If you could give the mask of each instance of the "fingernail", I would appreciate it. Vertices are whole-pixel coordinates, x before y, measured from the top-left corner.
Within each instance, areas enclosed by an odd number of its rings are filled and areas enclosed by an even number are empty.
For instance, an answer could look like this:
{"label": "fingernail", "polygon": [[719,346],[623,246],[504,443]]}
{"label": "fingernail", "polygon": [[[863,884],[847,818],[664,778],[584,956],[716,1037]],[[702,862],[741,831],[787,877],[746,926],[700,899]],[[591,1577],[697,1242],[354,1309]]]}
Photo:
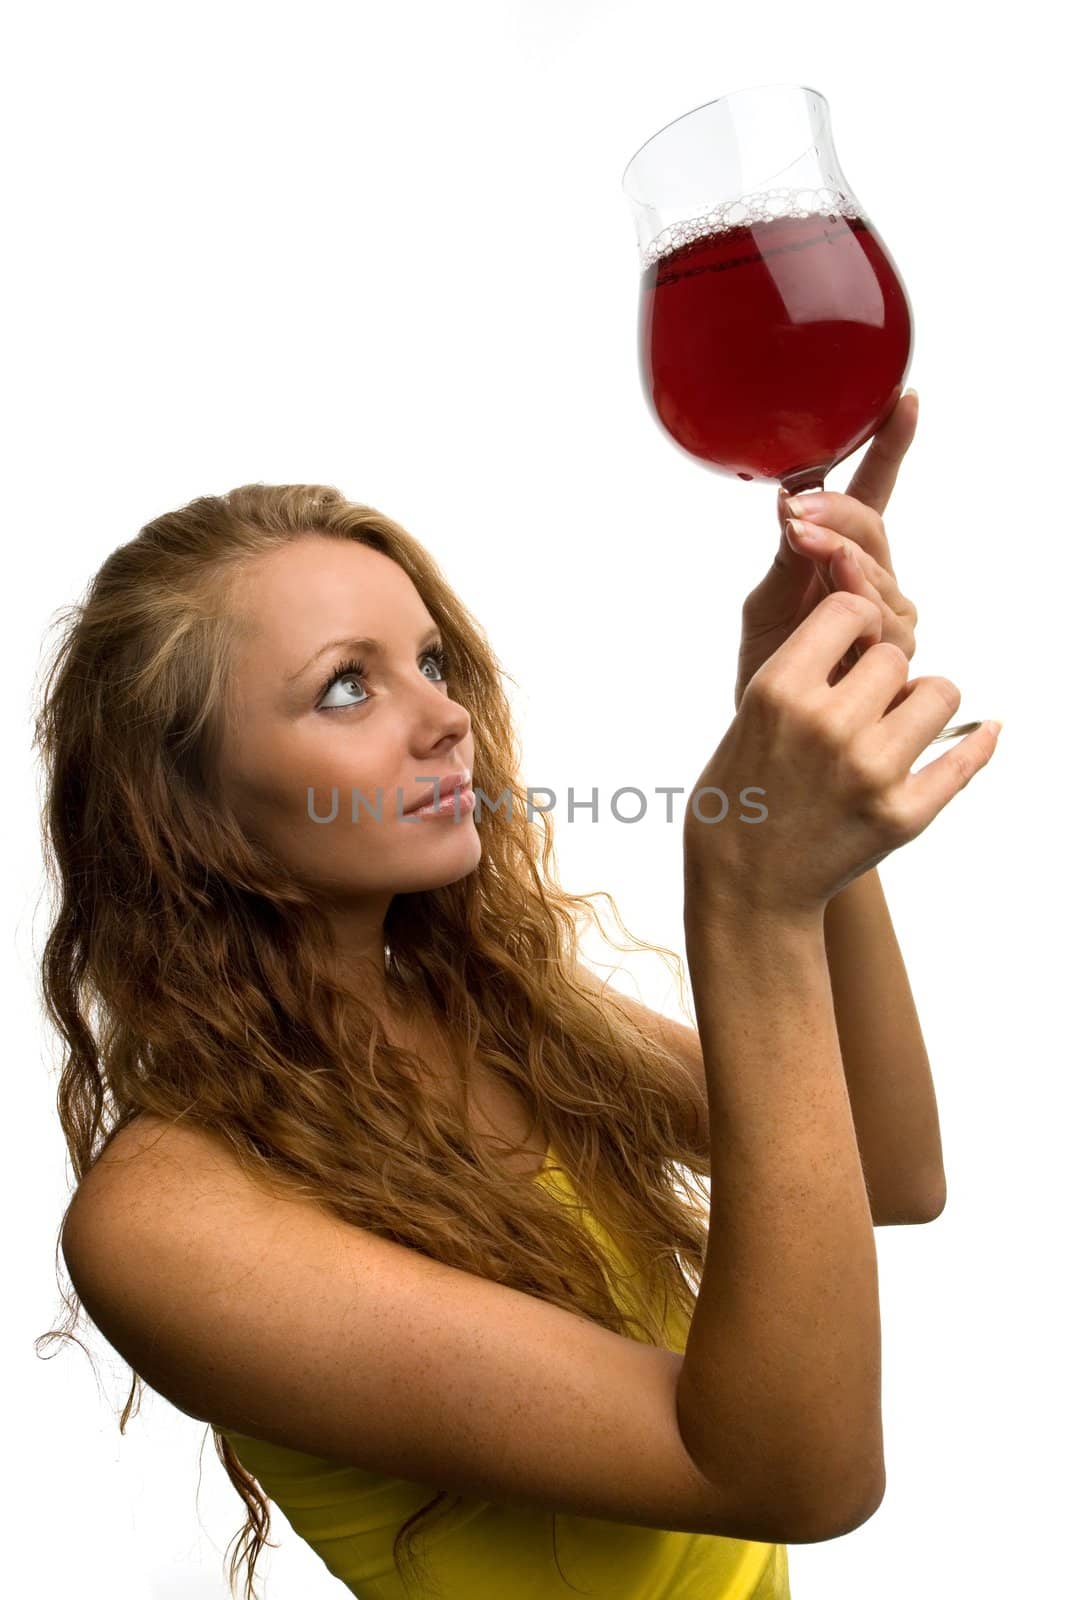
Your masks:
{"label": "fingernail", "polygon": [[794,537],[800,542],[815,542],[821,540],[823,535],[821,530],[809,527],[790,518],[786,522]]}
{"label": "fingernail", "polygon": [[904,391],[904,398],[908,395],[914,395],[918,401],[918,392],[914,387],[910,387]]}
{"label": "fingernail", "polygon": [[995,736],[998,735],[1003,725],[1001,721],[994,719],[988,720],[986,725],[993,730]]}

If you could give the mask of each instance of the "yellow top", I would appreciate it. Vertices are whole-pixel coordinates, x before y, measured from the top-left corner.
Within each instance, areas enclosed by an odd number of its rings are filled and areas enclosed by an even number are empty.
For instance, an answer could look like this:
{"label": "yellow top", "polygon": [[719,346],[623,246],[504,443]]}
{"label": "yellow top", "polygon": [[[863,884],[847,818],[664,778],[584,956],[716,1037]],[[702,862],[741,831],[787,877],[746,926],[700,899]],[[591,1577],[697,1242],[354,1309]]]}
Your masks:
{"label": "yellow top", "polygon": [[[790,1600],[786,1546],[654,1528],[556,1513],[556,1555],[554,1559],[551,1512],[466,1500],[434,1526],[444,1501],[415,1531],[415,1558],[441,1600],[574,1600],[576,1587],[589,1600]],[[362,1600],[423,1600],[402,1579],[391,1556],[394,1536],[403,1522],[432,1497],[429,1487],[317,1457],[221,1428],[247,1470],[334,1575]],[[537,1177],[566,1197],[624,1272],[633,1273],[632,1263],[579,1200],[564,1169],[550,1163],[551,1148]],[[687,1324],[676,1319],[669,1325],[671,1349],[684,1352]]]}

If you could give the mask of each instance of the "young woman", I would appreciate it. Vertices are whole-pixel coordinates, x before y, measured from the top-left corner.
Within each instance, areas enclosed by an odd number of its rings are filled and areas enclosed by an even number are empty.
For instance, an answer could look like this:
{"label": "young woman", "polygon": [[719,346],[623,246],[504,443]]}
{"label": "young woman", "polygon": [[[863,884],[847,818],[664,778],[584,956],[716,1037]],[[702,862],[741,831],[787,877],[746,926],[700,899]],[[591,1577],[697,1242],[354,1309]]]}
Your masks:
{"label": "young woman", "polygon": [[[578,930],[592,906],[554,881],[550,818],[526,811],[500,663],[426,551],[391,519],[326,487],[252,485],[162,515],[106,560],[71,619],[47,682],[37,730],[48,773],[47,829],[58,899],[42,974],[47,1007],[67,1046],[58,1109],[79,1186],[63,1220],[62,1249],[79,1301],[135,1374],[122,1425],[142,1380],[210,1428],[248,1514],[229,1577],[247,1557],[246,1594],[270,1526],[267,1497],[361,1600],[689,1596],[787,1598],[786,1543],[834,1538],[870,1517],[883,1495],[874,1224],[935,1216],[943,1178],[929,1078],[897,1085],[882,1107],[852,1101],[835,1018],[829,914],[885,854],[922,830],[992,750],[984,727],[915,778],[908,771],[959,699],[943,678],[905,684],[912,610],[874,554],[850,580],[856,592],[815,602],[811,564],[788,543],[747,607],[737,715],[694,789],[761,786],[763,825],[705,826],[689,805],[684,825],[686,943],[699,1032],[616,996],[579,963]],[[921,1043],[899,962],[867,901],[867,996],[914,1059]],[[837,496],[857,535],[827,534],[833,548],[863,548],[881,528],[876,511]],[[834,666],[859,637],[878,641],[833,685]],[[910,1114],[906,1164],[893,1160],[893,1120]],[[689,1178],[714,1176],[710,1212]]]}

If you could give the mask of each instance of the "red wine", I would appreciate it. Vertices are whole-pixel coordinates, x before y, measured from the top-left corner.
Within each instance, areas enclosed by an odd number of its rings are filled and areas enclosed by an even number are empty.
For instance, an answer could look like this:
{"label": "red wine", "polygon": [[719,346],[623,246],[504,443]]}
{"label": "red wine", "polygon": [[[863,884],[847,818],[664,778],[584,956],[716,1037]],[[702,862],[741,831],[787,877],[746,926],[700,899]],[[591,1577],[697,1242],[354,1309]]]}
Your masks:
{"label": "red wine", "polygon": [[720,230],[663,254],[646,267],[641,280],[639,339],[641,381],[649,406],[675,444],[716,470],[750,479],[783,480],[792,491],[812,485],[883,425],[899,397],[912,352],[912,317],[906,290],[881,239],[866,218],[839,213],[783,217]]}

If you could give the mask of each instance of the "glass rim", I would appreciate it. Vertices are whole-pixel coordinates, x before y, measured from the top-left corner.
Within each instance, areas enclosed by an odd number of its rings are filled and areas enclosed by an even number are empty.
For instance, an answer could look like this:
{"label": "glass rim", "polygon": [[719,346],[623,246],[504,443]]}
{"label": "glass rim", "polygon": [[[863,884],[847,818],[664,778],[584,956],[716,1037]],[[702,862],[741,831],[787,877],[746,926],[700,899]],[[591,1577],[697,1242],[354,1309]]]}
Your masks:
{"label": "glass rim", "polygon": [[699,105],[672,119],[647,138],[628,160],[621,176],[621,187],[628,193],[626,179],[631,168],[643,151],[659,136],[677,123],[724,100],[738,99],[746,95],[763,92],[769,89],[792,89],[813,95],[825,105],[829,105],[826,96],[816,89],[806,85],[789,82],[779,82],[751,86],[727,92]]}

